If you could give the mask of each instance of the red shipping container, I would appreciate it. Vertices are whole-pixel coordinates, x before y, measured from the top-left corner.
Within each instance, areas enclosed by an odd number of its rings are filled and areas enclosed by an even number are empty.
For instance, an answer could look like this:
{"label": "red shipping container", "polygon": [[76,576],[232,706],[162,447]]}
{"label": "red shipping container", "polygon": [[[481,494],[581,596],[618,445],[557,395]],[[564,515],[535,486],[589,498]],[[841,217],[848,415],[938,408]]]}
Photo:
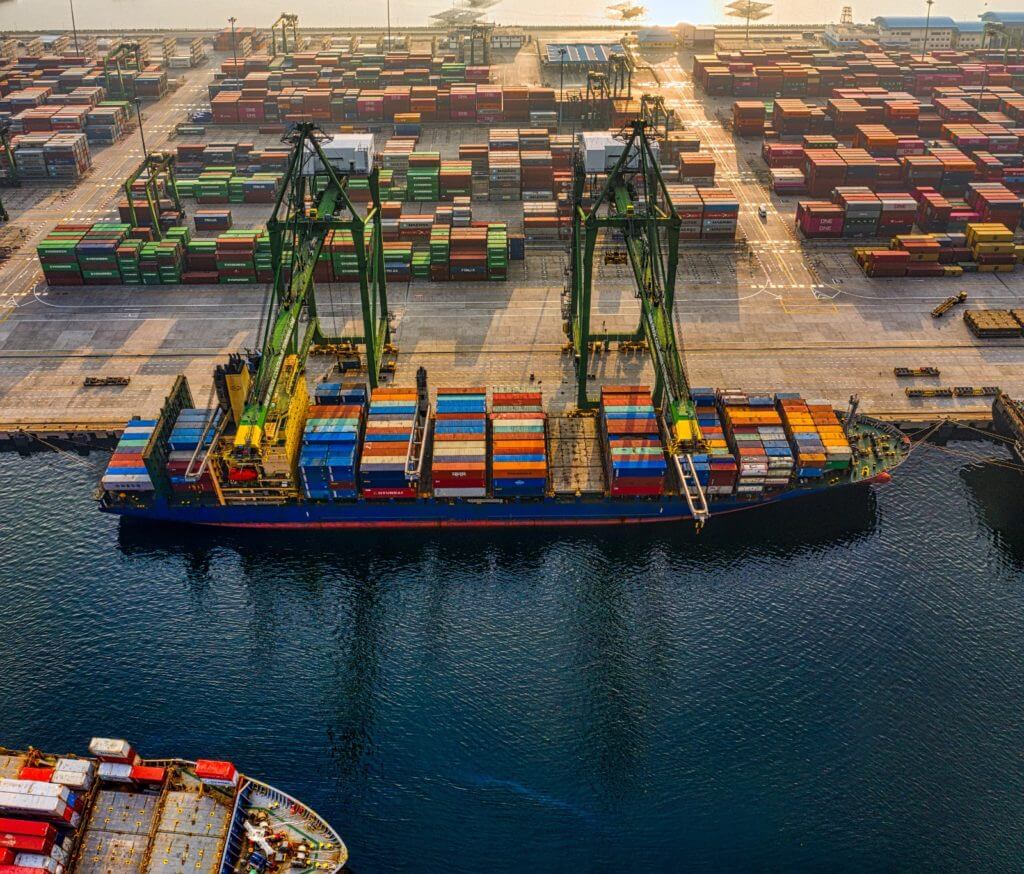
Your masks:
{"label": "red shipping container", "polygon": [[15,854],[14,850],[8,849],[0,849],[0,865],[8,865],[14,862]]}
{"label": "red shipping container", "polygon": [[166,772],[165,768],[161,767],[147,766],[133,766],[130,776],[133,781],[151,783],[163,783],[165,778]]}
{"label": "red shipping container", "polygon": [[0,847],[16,852],[36,853],[45,855],[49,854],[53,847],[55,838],[51,837],[40,837],[25,835],[18,835],[0,832]]}
{"label": "red shipping container", "polygon": [[0,864],[0,874],[41,874],[45,869],[31,867],[21,866],[13,864]]}
{"label": "red shipping container", "polygon": [[25,835],[48,838],[52,840],[56,835],[54,827],[46,823],[15,818],[0,818],[0,834],[6,834]]}
{"label": "red shipping container", "polygon": [[230,762],[214,760],[203,760],[201,759],[196,761],[195,774],[201,779],[208,779],[226,781],[233,781],[237,774],[235,767]]}
{"label": "red shipping container", "polygon": [[52,776],[54,769],[45,767],[23,767],[20,772],[19,779],[26,780],[30,780],[44,782],[49,782]]}

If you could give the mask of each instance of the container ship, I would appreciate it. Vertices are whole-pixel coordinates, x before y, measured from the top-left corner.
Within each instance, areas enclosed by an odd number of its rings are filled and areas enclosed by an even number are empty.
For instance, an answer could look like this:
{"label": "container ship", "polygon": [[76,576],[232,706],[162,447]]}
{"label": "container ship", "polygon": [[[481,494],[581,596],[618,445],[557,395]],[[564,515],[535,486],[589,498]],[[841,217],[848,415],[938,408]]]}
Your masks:
{"label": "container ship", "polygon": [[[267,226],[275,279],[258,353],[233,356],[214,371],[214,402],[197,408],[185,376],[179,378],[158,417],[129,421],[100,484],[99,505],[104,512],[158,521],[251,528],[402,528],[624,524],[691,519],[700,527],[714,514],[758,507],[836,487],[883,482],[910,448],[898,431],[859,414],[854,398],[845,413],[792,393],[694,388],[687,379],[674,326],[673,304],[681,222],[642,120],[624,137],[585,134],[575,165],[568,282],[563,309],[577,377],[576,405],[564,415],[552,416],[536,388],[471,386],[428,388],[426,371],[420,368],[414,386],[383,385],[384,352],[391,346],[377,178],[370,176],[371,205],[364,216],[353,204],[313,124],[296,125],[290,169]],[[317,315],[313,280],[326,238],[341,229],[362,243],[354,246],[364,329],[359,337],[325,337]],[[593,268],[599,237],[615,246],[605,259],[632,266],[641,321],[632,333],[595,333],[590,329]],[[589,354],[598,343],[642,345],[651,355],[654,385],[603,385],[598,399],[589,397]],[[306,363],[314,343],[335,353],[338,362],[311,390]]]}
{"label": "container ship", "polygon": [[107,513],[156,521],[247,528],[390,528],[589,525],[679,521],[768,505],[838,487],[885,483],[910,448],[904,436],[885,423],[794,395],[691,389],[703,452],[672,451],[672,439],[645,386],[605,386],[597,416],[548,416],[540,391],[486,391],[482,386],[438,390],[432,404],[426,386],[378,389],[369,397],[365,384],[324,380],[300,403],[302,426],[293,425],[268,466],[258,471],[235,461],[246,436],[233,426],[231,410],[194,408],[186,381],[181,378],[158,419],[129,421],[101,480],[100,508]]}
{"label": "container ship", "polygon": [[0,873],[5,874],[244,874],[310,874],[314,871],[335,874],[345,867],[348,849],[332,827],[311,809],[280,790],[240,774],[230,762],[212,760],[142,759],[126,740],[93,737],[86,757],[0,748]]}

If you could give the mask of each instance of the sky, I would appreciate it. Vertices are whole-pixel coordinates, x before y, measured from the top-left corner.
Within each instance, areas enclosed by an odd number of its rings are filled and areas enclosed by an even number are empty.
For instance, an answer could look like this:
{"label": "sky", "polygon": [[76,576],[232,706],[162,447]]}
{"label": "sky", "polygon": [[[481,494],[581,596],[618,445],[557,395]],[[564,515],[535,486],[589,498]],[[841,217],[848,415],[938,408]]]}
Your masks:
{"label": "sky", "polygon": [[[186,26],[213,27],[222,25],[231,14],[237,15],[240,25],[268,26],[284,8],[299,15],[300,23],[315,26],[383,26],[385,19],[385,1],[380,0],[359,4],[336,4],[313,0],[201,0],[74,0],[77,26],[91,29]],[[925,0],[893,8],[891,0],[815,0],[777,0],[773,14],[764,23],[836,23],[846,2],[852,4],[855,21],[866,22],[875,16],[898,11],[900,15],[926,14]],[[569,0],[554,5],[548,0],[503,0],[489,12],[499,24],[590,24],[611,23],[605,12],[606,3]],[[69,0],[0,0],[0,29],[70,29]],[[694,0],[685,4],[671,0],[639,0],[649,9],[645,24],[718,23],[728,20],[723,15],[724,0]],[[936,0],[931,13],[961,20],[974,20],[984,11],[1024,10],[1024,1],[991,0],[983,4],[961,0]],[[391,24],[422,25],[428,23],[429,15],[452,4],[440,0],[391,0]]]}

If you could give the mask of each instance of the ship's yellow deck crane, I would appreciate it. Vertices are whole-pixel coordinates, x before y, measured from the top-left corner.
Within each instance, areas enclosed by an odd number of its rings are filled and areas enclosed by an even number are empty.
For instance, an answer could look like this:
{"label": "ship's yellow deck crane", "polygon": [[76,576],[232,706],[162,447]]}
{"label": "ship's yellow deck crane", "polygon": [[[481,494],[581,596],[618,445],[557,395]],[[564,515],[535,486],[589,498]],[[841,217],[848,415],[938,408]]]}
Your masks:
{"label": "ship's yellow deck crane", "polygon": [[[386,288],[377,170],[370,173],[371,205],[363,217],[346,194],[347,177],[339,175],[321,148],[322,132],[312,123],[299,123],[285,139],[293,146],[288,172],[267,225],[275,277],[256,366],[242,403],[227,417],[236,423],[235,436],[225,454],[229,481],[254,482],[267,478],[285,479],[304,423],[305,361],[312,343],[348,343],[364,345],[369,385],[376,388],[384,348],[389,340]],[[331,232],[350,232],[358,266],[363,335],[325,336],[317,312],[313,274],[324,245]]]}

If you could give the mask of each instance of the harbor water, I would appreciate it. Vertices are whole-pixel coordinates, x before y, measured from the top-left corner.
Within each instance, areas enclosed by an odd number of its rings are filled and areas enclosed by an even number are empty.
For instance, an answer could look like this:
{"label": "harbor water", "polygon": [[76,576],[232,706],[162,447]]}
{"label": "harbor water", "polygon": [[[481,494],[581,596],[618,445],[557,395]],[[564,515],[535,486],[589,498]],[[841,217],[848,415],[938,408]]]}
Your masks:
{"label": "harbor water", "polygon": [[128,737],[145,755],[222,758],[304,800],[336,826],[350,847],[354,871],[671,871],[700,869],[1018,870],[1024,860],[1024,671],[1024,477],[1012,469],[964,457],[1004,458],[996,447],[975,443],[917,450],[887,487],[831,495],[712,521],[699,537],[686,526],[565,532],[255,535],[149,528],[100,515],[89,499],[107,456],[0,455],[0,744],[81,753],[92,735]]}

